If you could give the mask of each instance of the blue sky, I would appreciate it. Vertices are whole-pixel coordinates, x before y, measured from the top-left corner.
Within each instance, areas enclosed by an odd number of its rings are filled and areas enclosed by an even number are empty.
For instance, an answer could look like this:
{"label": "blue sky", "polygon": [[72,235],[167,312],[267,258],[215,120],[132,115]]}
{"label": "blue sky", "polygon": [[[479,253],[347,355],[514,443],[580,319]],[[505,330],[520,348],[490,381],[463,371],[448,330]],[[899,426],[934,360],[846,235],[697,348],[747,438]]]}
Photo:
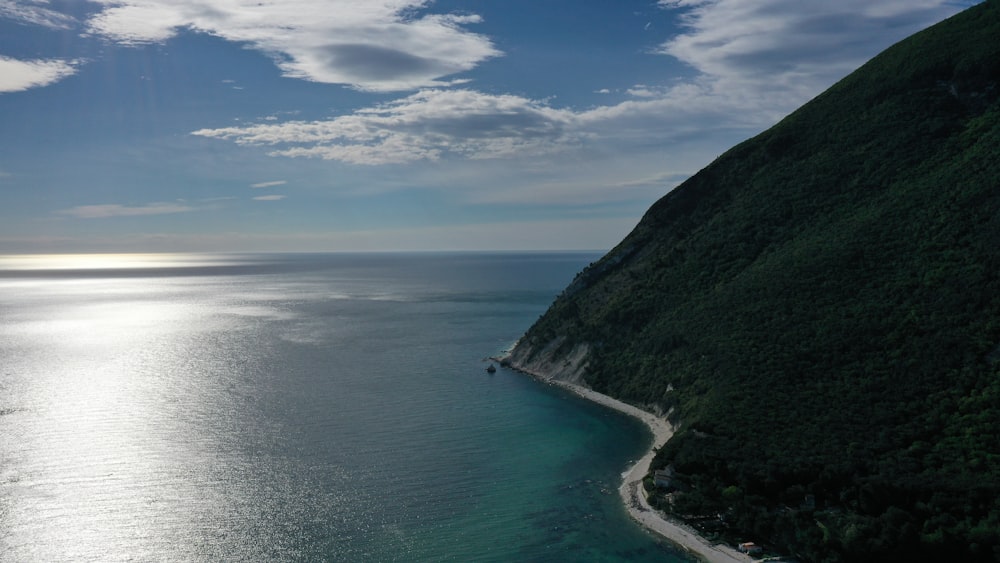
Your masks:
{"label": "blue sky", "polygon": [[933,0],[601,0],[0,0],[0,253],[276,250],[299,251],[608,249],[628,233],[651,203],[736,143],[762,131],[891,44],[974,3]]}

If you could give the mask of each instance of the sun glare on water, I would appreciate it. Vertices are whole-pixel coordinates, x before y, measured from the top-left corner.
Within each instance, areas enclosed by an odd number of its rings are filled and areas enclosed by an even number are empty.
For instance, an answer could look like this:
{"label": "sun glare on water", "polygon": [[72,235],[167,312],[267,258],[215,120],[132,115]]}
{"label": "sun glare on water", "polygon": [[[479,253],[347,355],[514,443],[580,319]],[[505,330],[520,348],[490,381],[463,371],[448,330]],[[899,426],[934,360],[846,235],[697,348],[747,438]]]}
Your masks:
{"label": "sun glare on water", "polygon": [[[0,292],[0,354],[4,359],[0,385],[4,392],[0,407],[8,413],[0,421],[0,445],[5,461],[0,466],[0,527],[33,545],[32,557],[0,556],[0,560],[72,561],[102,559],[80,554],[131,553],[134,560],[197,559],[180,547],[173,558],[158,552],[171,548],[172,538],[154,528],[158,524],[182,534],[191,532],[179,514],[205,519],[215,517],[216,505],[203,502],[199,494],[212,487],[212,466],[201,461],[214,455],[215,448],[199,449],[206,440],[197,422],[228,396],[219,392],[218,372],[196,366],[226,366],[232,360],[207,343],[228,336],[220,330],[218,299],[206,298],[214,280],[158,275],[158,271],[209,264],[206,256],[158,254],[0,255]],[[149,276],[115,273],[148,270]]]}
{"label": "sun glare on water", "polygon": [[205,263],[210,257],[192,254],[148,253],[123,253],[119,254],[45,254],[0,256],[0,270],[35,270],[42,271],[65,270],[103,270],[161,268],[194,266]]}

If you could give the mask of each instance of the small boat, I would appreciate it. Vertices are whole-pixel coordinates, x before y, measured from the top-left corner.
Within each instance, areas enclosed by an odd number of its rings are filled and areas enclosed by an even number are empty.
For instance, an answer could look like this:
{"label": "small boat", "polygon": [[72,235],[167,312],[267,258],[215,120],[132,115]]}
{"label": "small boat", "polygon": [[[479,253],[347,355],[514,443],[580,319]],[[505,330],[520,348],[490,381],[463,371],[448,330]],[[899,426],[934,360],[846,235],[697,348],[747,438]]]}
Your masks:
{"label": "small boat", "polygon": [[496,372],[496,367],[491,363],[486,369],[487,372],[491,374]]}

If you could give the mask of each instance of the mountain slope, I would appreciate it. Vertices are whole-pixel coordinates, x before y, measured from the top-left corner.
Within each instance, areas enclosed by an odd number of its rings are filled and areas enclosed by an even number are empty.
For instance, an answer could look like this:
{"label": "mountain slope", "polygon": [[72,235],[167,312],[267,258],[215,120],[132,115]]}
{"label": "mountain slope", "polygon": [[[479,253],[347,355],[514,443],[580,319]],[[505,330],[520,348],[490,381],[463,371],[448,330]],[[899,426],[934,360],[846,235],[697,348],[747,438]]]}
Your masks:
{"label": "mountain slope", "polygon": [[581,273],[515,347],[509,362],[530,371],[555,371],[623,400],[670,414],[681,429],[654,460],[654,467],[674,466],[682,488],[671,496],[655,490],[653,500],[682,515],[725,513],[724,522],[705,521],[735,537],[748,534],[811,560],[1000,560],[1000,5],[988,0],[891,48],[769,130],[731,150],[653,205],[633,232],[610,253]]}

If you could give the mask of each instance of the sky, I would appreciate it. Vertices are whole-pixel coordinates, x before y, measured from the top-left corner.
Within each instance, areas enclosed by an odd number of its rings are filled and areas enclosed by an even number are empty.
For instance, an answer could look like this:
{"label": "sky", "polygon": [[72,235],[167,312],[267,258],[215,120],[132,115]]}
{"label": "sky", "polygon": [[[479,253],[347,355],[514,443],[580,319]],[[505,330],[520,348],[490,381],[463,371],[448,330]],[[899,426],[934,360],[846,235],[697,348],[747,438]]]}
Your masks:
{"label": "sky", "polygon": [[735,144],[761,132],[890,45],[977,2],[933,0],[219,0],[0,0],[0,253],[248,251],[607,250],[624,238],[651,204]]}

